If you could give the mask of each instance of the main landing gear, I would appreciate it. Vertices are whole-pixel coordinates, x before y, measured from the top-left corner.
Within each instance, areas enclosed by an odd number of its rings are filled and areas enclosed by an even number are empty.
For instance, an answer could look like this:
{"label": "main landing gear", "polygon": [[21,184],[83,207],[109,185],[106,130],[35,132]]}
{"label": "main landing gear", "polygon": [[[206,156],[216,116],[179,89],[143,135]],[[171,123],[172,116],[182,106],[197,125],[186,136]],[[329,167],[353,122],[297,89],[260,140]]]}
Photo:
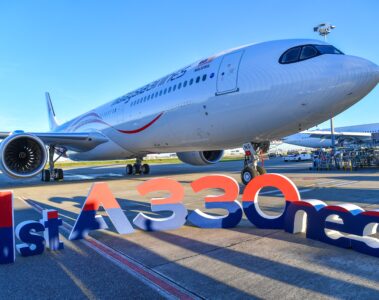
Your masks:
{"label": "main landing gear", "polygon": [[242,146],[245,152],[244,167],[241,173],[241,179],[243,184],[247,185],[253,178],[264,174],[268,172],[263,167],[258,165],[260,159],[259,155],[267,152],[269,148],[269,141],[264,143],[247,143]]}
{"label": "main landing gear", "polygon": [[137,158],[136,161],[136,163],[132,165],[131,164],[127,164],[126,167],[126,174],[129,175],[146,175],[150,173],[150,166],[147,164],[142,164],[143,159],[141,158]]}
{"label": "main landing gear", "polygon": [[60,153],[58,157],[54,160],[55,147],[53,146],[49,146],[48,152],[49,158],[49,169],[45,169],[42,171],[42,175],[41,180],[45,182],[49,182],[52,179],[56,181],[65,179],[64,178],[64,173],[62,169],[60,169],[54,168],[55,163],[63,154],[64,153]]}

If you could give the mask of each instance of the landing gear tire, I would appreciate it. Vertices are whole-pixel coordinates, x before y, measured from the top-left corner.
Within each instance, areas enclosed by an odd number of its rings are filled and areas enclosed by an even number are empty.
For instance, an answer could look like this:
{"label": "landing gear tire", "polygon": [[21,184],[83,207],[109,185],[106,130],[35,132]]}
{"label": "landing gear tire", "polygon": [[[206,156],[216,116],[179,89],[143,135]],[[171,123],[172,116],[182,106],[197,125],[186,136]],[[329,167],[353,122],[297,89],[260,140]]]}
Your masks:
{"label": "landing gear tire", "polygon": [[49,182],[50,180],[50,171],[45,169],[45,170],[42,171],[42,175],[41,180],[44,182]]}
{"label": "landing gear tire", "polygon": [[258,171],[250,167],[246,167],[242,170],[241,175],[241,179],[244,185],[247,185],[251,180],[259,175]]}
{"label": "landing gear tire", "polygon": [[267,173],[266,169],[260,166],[257,166],[256,168],[258,173],[260,174],[258,175],[262,175]]}
{"label": "landing gear tire", "polygon": [[133,167],[133,175],[137,175],[141,174],[141,165],[139,164],[134,164]]}
{"label": "landing gear tire", "polygon": [[147,164],[143,164],[141,168],[142,175],[143,174],[145,174],[146,175],[150,173],[150,166]]}
{"label": "landing gear tire", "polygon": [[63,180],[64,178],[64,174],[63,169],[57,169],[56,174],[56,178],[57,176],[58,180]]}
{"label": "landing gear tire", "polygon": [[63,180],[64,178],[64,174],[62,169],[54,169],[54,180],[56,181]]}
{"label": "landing gear tire", "polygon": [[133,166],[131,164],[127,164],[126,167],[126,174],[129,175],[133,174]]}

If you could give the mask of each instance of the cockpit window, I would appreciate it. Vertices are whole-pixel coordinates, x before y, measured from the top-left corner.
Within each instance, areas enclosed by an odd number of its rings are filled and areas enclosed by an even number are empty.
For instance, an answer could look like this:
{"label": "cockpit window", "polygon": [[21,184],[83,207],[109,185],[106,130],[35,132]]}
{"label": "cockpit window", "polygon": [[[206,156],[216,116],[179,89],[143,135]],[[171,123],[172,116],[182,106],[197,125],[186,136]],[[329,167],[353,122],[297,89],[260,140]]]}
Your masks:
{"label": "cockpit window", "polygon": [[329,45],[316,45],[317,50],[322,54],[343,54],[343,52],[342,52],[333,46]]}
{"label": "cockpit window", "polygon": [[304,46],[299,46],[289,49],[282,54],[279,60],[279,63],[284,64],[294,63],[308,59],[318,56],[326,54],[338,54],[342,55],[345,54],[333,46],[329,45],[302,45]]}
{"label": "cockpit window", "polygon": [[313,46],[309,45],[310,46],[306,46],[302,47],[301,55],[300,56],[300,60],[308,59],[314,57],[318,55],[318,52]]}
{"label": "cockpit window", "polygon": [[296,47],[291,49],[290,49],[283,54],[281,58],[281,63],[290,63],[298,61],[301,49],[301,47]]}

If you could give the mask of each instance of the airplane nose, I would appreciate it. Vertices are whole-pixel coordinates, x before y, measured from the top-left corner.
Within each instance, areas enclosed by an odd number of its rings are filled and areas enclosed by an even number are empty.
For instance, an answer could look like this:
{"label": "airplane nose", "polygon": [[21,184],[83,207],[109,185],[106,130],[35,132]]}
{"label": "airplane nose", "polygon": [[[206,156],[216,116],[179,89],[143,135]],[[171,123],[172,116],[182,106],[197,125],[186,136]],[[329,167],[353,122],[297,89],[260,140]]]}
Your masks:
{"label": "airplane nose", "polygon": [[360,82],[360,84],[371,86],[372,89],[376,84],[379,83],[379,66],[372,62],[366,59],[358,57],[352,56],[347,56],[347,69],[346,69],[350,74],[352,79],[357,82]]}
{"label": "airplane nose", "polygon": [[366,62],[367,70],[366,70],[368,78],[372,78],[374,81],[374,82],[378,83],[379,81],[379,66],[378,66],[374,63],[370,61],[366,60]]}
{"label": "airplane nose", "polygon": [[379,66],[376,66],[376,70],[374,71],[376,74],[376,80],[378,84],[379,82]]}

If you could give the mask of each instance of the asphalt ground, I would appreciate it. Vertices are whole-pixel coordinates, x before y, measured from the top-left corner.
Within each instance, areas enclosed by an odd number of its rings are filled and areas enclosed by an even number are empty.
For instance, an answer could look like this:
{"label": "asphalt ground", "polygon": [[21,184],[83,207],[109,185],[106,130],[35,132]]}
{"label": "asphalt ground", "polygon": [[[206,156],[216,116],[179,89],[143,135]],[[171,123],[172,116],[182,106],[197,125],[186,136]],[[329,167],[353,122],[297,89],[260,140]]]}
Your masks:
{"label": "asphalt ground", "polygon": [[[230,229],[200,229],[187,224],[180,229],[162,232],[145,232],[137,229],[134,233],[127,235],[118,235],[112,226],[107,230],[93,231],[87,241],[68,241],[67,236],[77,217],[92,183],[102,181],[107,183],[130,221],[140,212],[157,217],[169,215],[163,212],[151,213],[149,196],[163,195],[159,193],[143,197],[135,190],[138,184],[151,178],[164,176],[178,180],[185,188],[184,203],[189,211],[199,208],[205,212],[203,198],[207,191],[196,194],[190,188],[190,182],[207,174],[224,174],[234,177],[240,183],[241,161],[232,161],[204,167],[194,167],[182,164],[152,165],[152,174],[148,176],[125,176],[123,166],[112,166],[71,169],[65,170],[65,182],[42,183],[38,178],[22,181],[13,181],[0,173],[0,189],[14,189],[15,203],[15,224],[28,219],[40,220],[40,210],[44,208],[56,208],[65,223],[60,232],[66,249],[54,252],[47,250],[41,255],[25,258],[18,255],[14,264],[0,266],[0,299],[50,298],[61,297],[69,299],[173,298],[208,298],[212,299],[249,298],[342,298],[379,299],[379,259],[350,250],[339,248],[306,238],[303,234],[290,234],[280,230],[267,230],[254,227],[245,217],[237,227]],[[295,182],[303,199],[319,199],[329,204],[352,203],[368,210],[379,208],[379,169],[364,169],[352,172],[334,171],[317,172],[309,171],[310,162],[283,163],[279,158],[264,162],[268,172],[284,174]],[[259,202],[265,213],[277,215],[283,210],[284,201],[279,191],[268,188],[261,191]],[[98,213],[111,225],[104,211]],[[211,210],[222,215],[222,210]]]}

